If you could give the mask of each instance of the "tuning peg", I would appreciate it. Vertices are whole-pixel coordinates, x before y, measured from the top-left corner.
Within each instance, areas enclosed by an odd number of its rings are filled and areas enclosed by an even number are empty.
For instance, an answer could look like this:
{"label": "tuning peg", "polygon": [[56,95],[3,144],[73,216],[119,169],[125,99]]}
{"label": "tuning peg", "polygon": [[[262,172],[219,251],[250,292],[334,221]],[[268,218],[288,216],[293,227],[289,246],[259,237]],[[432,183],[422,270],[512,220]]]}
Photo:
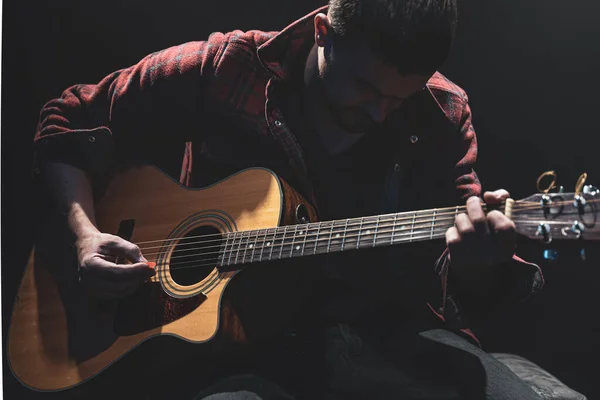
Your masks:
{"label": "tuning peg", "polygon": [[[538,177],[536,185],[539,192],[548,194],[551,190],[556,188],[556,185],[557,175],[555,171],[551,170],[552,171],[547,171],[543,173]],[[553,179],[551,182],[546,188],[542,188],[541,183],[542,185],[542,180],[547,177],[552,177]]]}
{"label": "tuning peg", "polygon": [[577,195],[581,194],[583,188],[586,180],[587,178],[587,173],[582,173],[584,174],[581,174],[577,181],[575,189],[575,194]]}

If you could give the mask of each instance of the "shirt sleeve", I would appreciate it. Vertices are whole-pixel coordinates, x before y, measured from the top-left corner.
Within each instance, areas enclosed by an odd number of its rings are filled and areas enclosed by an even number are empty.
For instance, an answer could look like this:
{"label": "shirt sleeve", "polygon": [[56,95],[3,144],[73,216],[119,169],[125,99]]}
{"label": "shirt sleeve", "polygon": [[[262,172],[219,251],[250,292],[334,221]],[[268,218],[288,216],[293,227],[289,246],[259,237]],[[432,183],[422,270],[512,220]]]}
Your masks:
{"label": "shirt sleeve", "polygon": [[[453,278],[449,252],[447,247],[441,257],[437,260],[435,268],[441,279],[442,285],[442,306],[440,311],[447,323],[453,324],[457,328],[462,329],[468,326],[468,320],[480,319],[491,313],[499,307],[524,301],[542,288],[544,282],[541,270],[536,264],[527,262],[515,255],[505,265],[500,267],[500,273],[495,291],[484,298],[474,296],[461,289]],[[454,182],[455,194],[463,205],[470,196],[482,196],[482,188],[476,173],[473,168],[477,158],[477,141],[475,131],[473,127],[471,109],[466,101],[461,112],[459,141],[450,150],[457,161],[451,177]]]}
{"label": "shirt sleeve", "polygon": [[89,173],[94,178],[103,177],[114,163],[123,159],[143,159],[145,154],[160,146],[161,142],[185,142],[197,135],[200,129],[197,113],[203,102],[202,92],[213,73],[216,56],[225,41],[224,34],[214,34],[206,41],[192,42],[160,51],[149,55],[133,66],[114,72],[95,84],[74,85],[65,90],[60,97],[50,101],[42,108],[34,140],[34,175],[42,173],[43,160],[60,161],[74,165]]}

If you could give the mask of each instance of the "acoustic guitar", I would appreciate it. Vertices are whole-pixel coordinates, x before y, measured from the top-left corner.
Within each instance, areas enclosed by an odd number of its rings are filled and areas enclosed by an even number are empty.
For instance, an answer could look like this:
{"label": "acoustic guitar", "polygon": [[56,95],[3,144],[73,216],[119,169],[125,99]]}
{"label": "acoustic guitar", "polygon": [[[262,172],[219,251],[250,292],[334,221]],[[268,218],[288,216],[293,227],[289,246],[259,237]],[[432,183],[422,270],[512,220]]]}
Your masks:
{"label": "acoustic guitar", "polygon": [[[8,336],[8,360],[13,373],[22,384],[39,391],[61,391],[75,387],[96,377],[143,342],[167,334],[193,344],[209,343],[226,324],[221,303],[224,290],[238,272],[266,261],[348,251],[444,238],[446,230],[453,225],[456,215],[465,210],[464,206],[407,212],[323,222],[317,222],[314,211],[302,197],[270,170],[259,168],[246,169],[208,187],[197,189],[183,187],[152,165],[130,168],[111,179],[102,197],[96,204],[97,225],[100,231],[117,235],[138,245],[149,262],[155,263],[156,274],[129,297],[113,301],[100,300],[87,296],[78,284],[76,259],[72,247],[66,250],[55,243],[57,231],[51,220],[41,222],[37,240],[29,258],[13,309]],[[594,187],[581,185],[576,193],[539,193],[518,201],[509,199],[498,208],[514,221],[519,233],[532,239],[548,242],[557,239],[600,240],[600,228],[597,223],[600,194]]]}

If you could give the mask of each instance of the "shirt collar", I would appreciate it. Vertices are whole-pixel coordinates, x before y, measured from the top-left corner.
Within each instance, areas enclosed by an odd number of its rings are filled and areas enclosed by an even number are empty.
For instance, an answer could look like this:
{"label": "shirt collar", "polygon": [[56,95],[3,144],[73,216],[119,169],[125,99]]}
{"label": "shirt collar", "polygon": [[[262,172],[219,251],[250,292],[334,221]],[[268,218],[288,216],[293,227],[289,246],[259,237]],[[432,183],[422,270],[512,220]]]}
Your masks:
{"label": "shirt collar", "polygon": [[313,22],[315,14],[327,12],[328,6],[324,6],[316,10],[290,24],[276,35],[258,47],[257,52],[258,57],[264,67],[274,74],[278,79],[285,79],[289,74],[293,63],[298,61],[299,55],[306,46],[312,45],[313,35]]}
{"label": "shirt collar", "polygon": [[[298,62],[298,56],[304,55],[304,51],[308,45],[312,45],[314,31],[313,24],[314,16],[320,13],[327,13],[328,6],[323,6],[295,21],[257,48],[257,52],[258,58],[264,67],[272,73],[278,78],[282,80],[289,76],[292,68],[293,64]],[[446,114],[444,109],[441,104],[437,101],[428,84],[425,90],[427,99],[426,102],[430,104],[435,104],[436,108]]]}

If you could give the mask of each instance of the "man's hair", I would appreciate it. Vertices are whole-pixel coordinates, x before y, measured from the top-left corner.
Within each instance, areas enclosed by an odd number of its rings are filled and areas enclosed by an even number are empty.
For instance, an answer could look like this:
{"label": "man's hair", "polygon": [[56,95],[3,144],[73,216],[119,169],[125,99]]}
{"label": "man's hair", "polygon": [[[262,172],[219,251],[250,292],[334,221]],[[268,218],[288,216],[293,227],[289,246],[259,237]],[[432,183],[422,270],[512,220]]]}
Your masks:
{"label": "man's hair", "polygon": [[402,75],[416,74],[429,75],[434,73],[443,63],[448,56],[454,39],[458,16],[457,0],[329,0],[329,12],[334,35],[334,41],[346,41],[365,40],[371,51],[387,64],[395,66]]}

